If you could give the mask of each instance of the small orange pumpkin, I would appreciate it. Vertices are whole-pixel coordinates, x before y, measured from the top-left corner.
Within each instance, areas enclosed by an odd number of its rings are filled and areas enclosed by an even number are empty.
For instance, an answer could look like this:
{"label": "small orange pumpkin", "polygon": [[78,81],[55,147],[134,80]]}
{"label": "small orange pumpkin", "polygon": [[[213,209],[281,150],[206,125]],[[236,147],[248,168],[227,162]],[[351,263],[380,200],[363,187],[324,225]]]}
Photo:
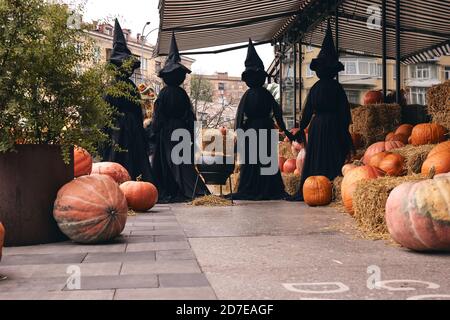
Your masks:
{"label": "small orange pumpkin", "polygon": [[77,178],[81,176],[88,175],[90,175],[92,171],[93,161],[92,157],[89,153],[89,152],[84,149],[80,147],[75,147],[74,150],[74,177]]}
{"label": "small orange pumpkin", "polygon": [[405,146],[402,142],[398,141],[381,141],[383,142],[378,142],[371,145],[366,151],[363,160],[364,164],[368,164],[371,157],[376,154],[385,151],[389,151],[395,149],[401,148]]}
{"label": "small orange pumpkin", "polygon": [[287,174],[292,173],[296,170],[296,159],[288,159],[284,164],[283,168],[283,172]]}
{"label": "small orange pumpkin", "polygon": [[121,165],[117,163],[111,162],[102,162],[93,164],[92,173],[93,174],[107,175],[114,179],[118,184],[122,184],[123,183],[131,180],[131,178],[127,170]]}
{"label": "small orange pumpkin", "polygon": [[378,167],[386,173],[387,175],[392,176],[400,176],[404,174],[405,172],[405,158],[399,154],[391,153],[385,156],[380,162]]}
{"label": "small orange pumpkin", "polygon": [[393,141],[391,140],[392,138],[395,134],[394,132],[393,132],[391,132],[387,134],[385,140],[386,141]]}
{"label": "small orange pumpkin", "polygon": [[364,105],[374,104],[378,104],[383,102],[383,95],[381,90],[369,90],[364,96]]}
{"label": "small orange pumpkin", "polygon": [[428,157],[430,157],[437,153],[444,151],[449,151],[450,153],[450,140],[441,143],[437,145],[432,149],[428,155]]}
{"label": "small orange pumpkin", "polygon": [[312,176],[307,179],[304,184],[303,189],[303,194],[305,203],[310,206],[325,206],[330,204],[332,200],[332,184],[328,178],[323,176]]}
{"label": "small orange pumpkin", "polygon": [[414,127],[412,131],[411,137],[411,141],[413,145],[418,146],[418,145],[433,144],[445,141],[445,137],[447,130],[441,125],[433,123],[422,123],[424,124],[419,124]]}
{"label": "small orange pumpkin", "polygon": [[152,184],[147,182],[137,181],[129,181],[122,184],[120,188],[124,193],[127,200],[128,205],[132,210],[140,212],[146,212],[154,207],[158,200],[158,191],[156,187]]}
{"label": "small orange pumpkin", "polygon": [[386,156],[390,154],[389,152],[384,151],[379,153],[378,153],[372,156],[369,161],[368,164],[368,165],[373,166],[379,168],[380,168],[380,164],[381,162]]}
{"label": "small orange pumpkin", "polygon": [[358,167],[357,165],[353,164],[347,164],[342,167],[342,175],[345,176],[352,170]]}
{"label": "small orange pumpkin", "polygon": [[402,124],[396,129],[395,134],[401,134],[407,137],[408,139],[411,136],[414,126],[410,124]]}
{"label": "small orange pumpkin", "polygon": [[428,156],[424,163],[423,163],[421,171],[422,174],[429,174],[432,168],[434,168],[436,174],[441,174],[450,172],[450,151],[442,151],[440,152],[434,153],[430,156]]}
{"label": "small orange pumpkin", "polygon": [[283,172],[284,163],[285,163],[287,159],[285,157],[281,157],[281,155],[278,159],[279,163],[279,166],[280,172]]}
{"label": "small orange pumpkin", "polygon": [[386,138],[386,141],[399,141],[406,145],[408,144],[408,139],[410,138],[403,134],[394,134],[391,136]]}

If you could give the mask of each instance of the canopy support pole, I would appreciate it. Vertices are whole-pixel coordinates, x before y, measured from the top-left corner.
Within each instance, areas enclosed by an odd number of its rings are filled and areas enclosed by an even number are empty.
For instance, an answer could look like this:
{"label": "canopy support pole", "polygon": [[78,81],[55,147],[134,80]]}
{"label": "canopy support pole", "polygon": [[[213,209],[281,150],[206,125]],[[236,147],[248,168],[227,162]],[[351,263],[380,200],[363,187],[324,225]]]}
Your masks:
{"label": "canopy support pole", "polygon": [[293,49],[294,67],[294,108],[293,112],[294,122],[294,128],[298,127],[297,126],[297,62],[298,64],[297,55],[297,43],[294,43],[293,45]]}
{"label": "canopy support pole", "polygon": [[382,85],[383,97],[383,101],[386,102],[387,96],[387,42],[386,21],[387,21],[386,16],[386,1],[388,0],[382,0]]}
{"label": "canopy support pole", "polygon": [[401,71],[400,67],[401,67],[400,61],[401,57],[401,34],[400,30],[401,26],[400,19],[400,0],[396,0],[395,5],[396,28],[396,101],[399,105],[401,101],[401,92],[400,94],[401,86]]}
{"label": "canopy support pole", "polygon": [[[335,15],[335,44],[338,58],[340,57],[339,42],[339,6],[340,5],[336,6]],[[337,81],[339,81],[339,72],[336,77]]]}

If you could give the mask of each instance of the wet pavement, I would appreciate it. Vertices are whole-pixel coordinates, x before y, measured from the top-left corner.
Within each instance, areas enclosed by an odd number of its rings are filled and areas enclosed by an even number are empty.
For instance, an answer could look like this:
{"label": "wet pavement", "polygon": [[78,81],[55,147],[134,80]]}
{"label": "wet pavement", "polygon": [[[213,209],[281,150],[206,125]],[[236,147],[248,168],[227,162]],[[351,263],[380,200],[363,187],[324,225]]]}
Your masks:
{"label": "wet pavement", "polygon": [[162,299],[294,299],[450,299],[450,254],[422,254],[409,251],[384,241],[363,240],[355,231],[352,218],[331,208],[309,208],[300,203],[277,202],[239,202],[233,207],[192,207],[186,204],[157,206],[152,212],[130,217],[123,235],[112,244],[85,246],[69,242],[20,248],[5,248],[0,273],[8,277],[7,281],[0,281],[0,299]]}

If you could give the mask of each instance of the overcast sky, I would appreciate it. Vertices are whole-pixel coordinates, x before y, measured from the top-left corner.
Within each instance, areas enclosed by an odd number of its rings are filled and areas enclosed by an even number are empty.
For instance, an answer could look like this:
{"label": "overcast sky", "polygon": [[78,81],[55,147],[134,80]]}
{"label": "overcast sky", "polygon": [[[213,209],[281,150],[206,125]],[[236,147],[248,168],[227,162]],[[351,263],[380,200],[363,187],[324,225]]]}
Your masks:
{"label": "overcast sky", "polygon": [[[159,27],[159,13],[158,8],[159,0],[64,0],[67,2],[86,2],[86,6],[84,16],[84,20],[88,21],[95,20],[104,19],[108,17],[118,17],[122,27],[132,29],[133,34],[141,33],[143,27],[147,21],[151,21],[151,26],[146,28],[146,32]],[[221,54],[211,55],[197,55],[191,57],[197,60],[193,67],[193,71],[197,73],[211,74],[217,71],[222,72],[228,72],[232,75],[239,77],[244,69],[244,63],[247,49],[243,49]],[[273,49],[270,45],[263,45],[256,48],[267,68],[274,58]],[[155,45],[158,32],[156,31],[149,36],[149,41]]]}

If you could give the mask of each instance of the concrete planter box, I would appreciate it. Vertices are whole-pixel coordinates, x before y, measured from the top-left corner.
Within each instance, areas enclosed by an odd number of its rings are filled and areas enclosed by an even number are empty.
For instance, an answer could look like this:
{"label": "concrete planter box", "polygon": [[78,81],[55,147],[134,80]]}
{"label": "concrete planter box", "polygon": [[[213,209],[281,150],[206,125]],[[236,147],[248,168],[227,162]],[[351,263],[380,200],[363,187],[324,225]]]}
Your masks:
{"label": "concrete planter box", "polygon": [[18,152],[0,153],[0,220],[5,228],[5,246],[23,246],[49,243],[67,240],[66,236],[61,233],[53,216],[53,206],[59,189],[74,178],[73,167],[73,153],[71,157],[71,163],[67,166],[63,161],[60,147],[49,145],[19,145],[15,147]]}

